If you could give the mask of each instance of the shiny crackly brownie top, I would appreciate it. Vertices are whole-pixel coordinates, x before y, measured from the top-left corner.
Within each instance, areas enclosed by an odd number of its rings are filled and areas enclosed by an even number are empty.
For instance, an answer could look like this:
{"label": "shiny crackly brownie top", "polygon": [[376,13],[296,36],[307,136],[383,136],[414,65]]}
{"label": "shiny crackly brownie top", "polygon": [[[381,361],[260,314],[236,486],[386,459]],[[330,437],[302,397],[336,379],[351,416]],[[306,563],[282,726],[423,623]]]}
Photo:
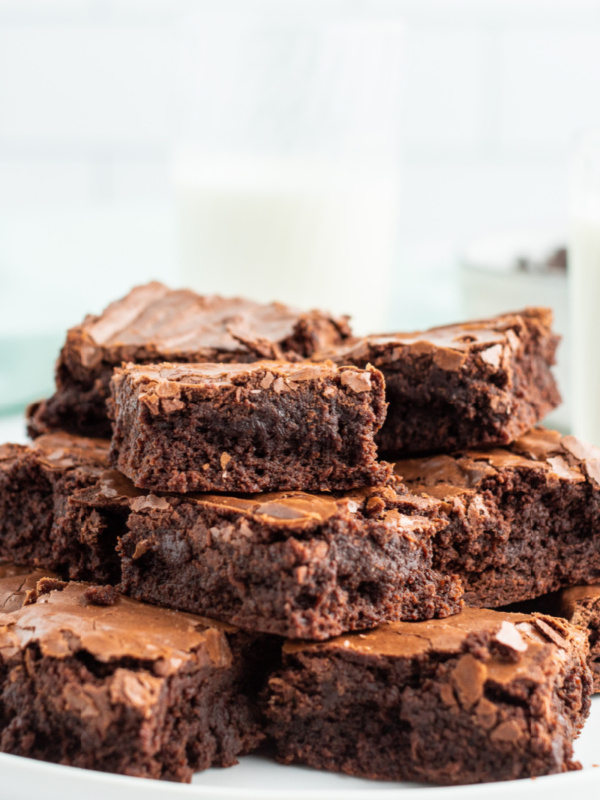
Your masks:
{"label": "shiny crackly brownie top", "polygon": [[53,573],[49,570],[33,569],[29,567],[17,566],[11,562],[0,560],[0,612],[11,612],[21,608],[29,595],[34,591],[39,580],[46,577],[52,577]]}
{"label": "shiny crackly brownie top", "polygon": [[[411,659],[420,659],[442,655],[459,655],[464,652],[469,638],[484,636],[500,656],[476,665],[470,655],[463,674],[456,677],[466,683],[465,690],[475,689],[477,682],[488,676],[501,684],[518,677],[541,675],[539,670],[540,658],[553,660],[557,651],[569,651],[574,645],[586,649],[582,633],[564,621],[549,616],[502,612],[486,609],[466,608],[458,614],[447,618],[416,622],[391,622],[362,633],[349,633],[321,643],[299,641],[286,643],[283,653],[292,654],[305,651],[309,652],[358,654],[364,657],[376,657],[381,656]],[[552,644],[551,652],[543,646]]]}
{"label": "shiny crackly brownie top", "polygon": [[0,470],[9,468],[18,460],[28,456],[37,460],[49,468],[64,470],[79,466],[103,468],[109,466],[108,455],[110,442],[106,440],[81,437],[62,432],[41,435],[28,445],[14,444],[8,444],[0,445]]}
{"label": "shiny crackly brownie top", "polygon": [[121,659],[133,659],[153,664],[153,673],[162,677],[175,672],[187,661],[194,660],[220,667],[227,667],[231,662],[231,655],[224,631],[235,629],[188,613],[173,611],[145,604],[117,595],[110,605],[97,605],[89,600],[90,586],[79,583],[50,582],[50,590],[39,595],[35,601],[9,613],[0,613],[0,648],[6,657],[31,643],[38,644],[42,655],[60,659],[85,651],[99,662],[107,663]]}
{"label": "shiny crackly brownie top", "polygon": [[600,585],[578,585],[561,590],[553,599],[553,610],[560,615],[579,624],[582,612],[590,611],[594,611],[594,617],[600,616]]}
{"label": "shiny crackly brownie top", "polygon": [[210,386],[227,387],[252,383],[258,392],[267,391],[277,393],[292,392],[308,383],[333,382],[350,391],[359,394],[375,388],[376,381],[383,391],[383,379],[380,372],[371,367],[363,369],[352,366],[339,367],[328,361],[317,363],[295,363],[268,360],[249,363],[163,363],[144,365],[129,363],[122,368],[114,371],[113,387],[117,388],[125,381],[145,392],[154,391],[158,398],[171,398],[187,387]]}
{"label": "shiny crackly brownie top", "polygon": [[93,506],[97,505],[126,504],[134,513],[168,512],[182,502],[204,509],[247,518],[262,524],[291,530],[318,527],[334,517],[372,519],[384,522],[406,535],[418,531],[432,536],[444,523],[430,518],[431,508],[427,502],[407,494],[399,494],[393,486],[379,486],[339,493],[310,493],[298,491],[289,491],[240,495],[225,494],[189,493],[184,496],[151,493],[138,489],[118,471],[106,469],[98,479],[95,486],[79,493],[76,503]]}
{"label": "shiny crackly brownie top", "polygon": [[312,349],[334,346],[349,336],[349,329],[346,318],[337,318],[323,312],[313,311],[304,313],[280,303],[261,304],[242,298],[226,298],[218,296],[201,296],[190,290],[172,290],[157,281],[135,288],[127,295],[108,306],[100,316],[87,316],[83,323],[68,332],[67,347],[78,354],[79,362],[87,367],[95,367],[114,349],[118,354],[117,364],[123,358],[122,349],[144,350],[144,359],[163,360],[171,355],[203,356],[212,352],[235,353],[262,353],[266,357],[276,357],[277,352],[307,323],[314,325]]}
{"label": "shiny crackly brownie top", "polygon": [[376,367],[393,369],[394,363],[404,357],[430,357],[440,369],[448,371],[459,371],[471,356],[493,369],[502,368],[516,351],[522,348],[521,338],[524,332],[529,330],[547,341],[549,348],[549,357],[553,355],[560,338],[551,332],[552,310],[545,308],[528,308],[521,311],[497,316],[489,319],[433,328],[421,332],[373,335],[353,339],[331,350],[319,353],[314,359],[331,359],[339,363],[351,363],[361,366],[371,362]]}
{"label": "shiny crackly brownie top", "polygon": [[590,482],[596,487],[600,487],[600,449],[571,436],[563,436],[557,432],[540,427],[532,430],[506,447],[477,451],[468,451],[452,455],[443,455],[401,460],[395,463],[395,473],[407,485],[411,492],[420,493],[440,499],[475,491],[483,482],[507,469],[533,470],[544,474],[550,480],[564,480],[576,483]]}

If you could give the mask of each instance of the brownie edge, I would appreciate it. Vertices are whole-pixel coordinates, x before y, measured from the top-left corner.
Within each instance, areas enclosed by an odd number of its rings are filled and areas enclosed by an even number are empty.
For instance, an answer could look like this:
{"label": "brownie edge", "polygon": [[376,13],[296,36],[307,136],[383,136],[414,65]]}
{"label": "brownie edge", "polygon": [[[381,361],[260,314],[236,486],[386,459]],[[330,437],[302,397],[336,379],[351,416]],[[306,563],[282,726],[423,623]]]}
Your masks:
{"label": "brownie edge", "polygon": [[582,630],[551,617],[502,613],[486,610],[468,609],[446,620],[411,623],[392,623],[367,633],[350,634],[324,643],[293,642],[285,644],[282,670],[271,677],[268,714],[279,760],[374,779],[460,784],[516,779],[581,769],[573,759],[573,742],[589,712],[592,681],[586,662],[587,642]]}
{"label": "brownie edge", "polygon": [[88,315],[81,324],[70,328],[56,365],[56,391],[52,397],[31,405],[28,410],[28,430],[32,437],[59,430],[85,436],[109,437],[111,433],[106,407],[113,370],[123,362],[152,363],[168,360],[175,362],[249,362],[269,358],[295,361],[311,356],[317,350],[337,346],[351,335],[347,317],[339,317],[317,310],[303,312],[280,303],[260,304],[246,299],[199,295],[187,289],[172,290],[157,281],[133,288],[125,297],[112,303],[99,315]]}
{"label": "brownie edge", "polygon": [[264,736],[255,703],[246,692],[249,676],[241,675],[244,655],[235,644],[236,630],[202,618],[145,605],[119,596],[111,589],[45,579],[38,583],[34,598],[21,607],[0,617],[0,751],[71,766],[139,777],[189,782],[193,772],[212,766],[235,765],[238,756],[255,748]]}
{"label": "brownie edge", "polygon": [[249,493],[292,490],[305,491],[338,491],[383,484],[393,475],[390,465],[378,461],[374,438],[386,416],[385,388],[382,374],[373,368],[338,367],[329,362],[291,364],[280,361],[263,361],[250,364],[161,364],[142,366],[131,363],[116,371],[111,383],[112,399],[109,408],[114,419],[111,453],[113,464],[139,488],[168,492],[224,492]]}
{"label": "brownie edge", "polygon": [[528,308],[521,311],[497,316],[491,319],[433,328],[423,332],[374,335],[344,343],[316,357],[333,359],[337,364],[353,364],[362,368],[369,362],[384,373],[389,409],[384,426],[378,435],[378,443],[383,455],[394,454],[398,457],[508,444],[540,422],[561,400],[551,369],[560,338],[552,331],[552,311],[544,308]]}

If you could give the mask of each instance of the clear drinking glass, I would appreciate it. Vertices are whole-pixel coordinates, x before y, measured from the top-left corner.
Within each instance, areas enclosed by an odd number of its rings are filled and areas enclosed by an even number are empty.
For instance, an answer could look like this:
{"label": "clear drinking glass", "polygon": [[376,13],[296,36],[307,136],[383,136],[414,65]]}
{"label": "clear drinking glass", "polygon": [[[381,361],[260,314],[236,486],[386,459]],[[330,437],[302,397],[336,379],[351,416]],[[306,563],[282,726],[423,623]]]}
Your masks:
{"label": "clear drinking glass", "polygon": [[595,445],[600,445],[600,130],[583,135],[578,144],[572,163],[570,210],[569,287],[571,339],[571,361],[573,406],[572,429],[575,434]]}
{"label": "clear drinking glass", "polygon": [[293,3],[246,1],[242,4],[229,3],[214,14],[202,7],[183,22],[178,41],[181,92],[177,111],[182,134],[173,169],[177,198],[184,283],[203,293],[241,294],[261,301],[280,300],[302,307],[322,307],[352,314],[357,332],[386,329],[392,272],[396,256],[399,192],[400,95],[402,28],[393,2],[340,3],[328,1]]}

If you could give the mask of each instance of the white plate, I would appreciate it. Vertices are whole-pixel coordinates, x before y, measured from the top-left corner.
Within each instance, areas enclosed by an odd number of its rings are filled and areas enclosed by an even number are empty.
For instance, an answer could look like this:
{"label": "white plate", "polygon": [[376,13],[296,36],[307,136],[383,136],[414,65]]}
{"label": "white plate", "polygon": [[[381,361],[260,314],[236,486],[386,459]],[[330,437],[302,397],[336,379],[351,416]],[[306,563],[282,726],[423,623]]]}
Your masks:
{"label": "white plate", "polygon": [[[541,778],[462,787],[424,787],[416,784],[369,781],[298,767],[285,767],[263,758],[252,756],[243,758],[237,766],[226,769],[211,769],[195,775],[191,786],[125,777],[55,765],[0,753],[0,800],[125,800],[373,800],[423,800],[424,796],[429,800],[491,800],[508,797],[512,800],[564,800],[566,795],[576,796],[578,800],[600,797],[600,770],[593,766],[600,763],[600,695],[592,702],[592,712],[575,749],[575,757],[582,762],[584,769],[579,772]],[[23,421],[15,417],[0,419],[0,441],[26,442]]]}

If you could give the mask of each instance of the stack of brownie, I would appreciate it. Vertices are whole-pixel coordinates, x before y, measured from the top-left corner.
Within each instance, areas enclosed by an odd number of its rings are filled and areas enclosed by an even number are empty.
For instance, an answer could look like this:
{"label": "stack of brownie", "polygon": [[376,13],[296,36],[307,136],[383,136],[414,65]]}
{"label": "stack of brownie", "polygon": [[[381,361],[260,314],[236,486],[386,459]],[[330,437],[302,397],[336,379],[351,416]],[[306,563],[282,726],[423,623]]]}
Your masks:
{"label": "stack of brownie", "polygon": [[373,778],[455,784],[533,776],[575,770],[572,745],[589,711],[593,683],[588,661],[599,656],[600,583],[600,450],[535,425],[561,401],[551,373],[557,343],[549,311],[537,309],[420,333],[353,338],[346,318],[235,299],[204,297],[151,282],[69,331],[57,365],[55,395],[29,409],[30,445],[0,445],[0,678],[0,751],[71,765],[168,780],[190,780],[192,772],[214,765],[226,766],[259,747],[279,760]]}

